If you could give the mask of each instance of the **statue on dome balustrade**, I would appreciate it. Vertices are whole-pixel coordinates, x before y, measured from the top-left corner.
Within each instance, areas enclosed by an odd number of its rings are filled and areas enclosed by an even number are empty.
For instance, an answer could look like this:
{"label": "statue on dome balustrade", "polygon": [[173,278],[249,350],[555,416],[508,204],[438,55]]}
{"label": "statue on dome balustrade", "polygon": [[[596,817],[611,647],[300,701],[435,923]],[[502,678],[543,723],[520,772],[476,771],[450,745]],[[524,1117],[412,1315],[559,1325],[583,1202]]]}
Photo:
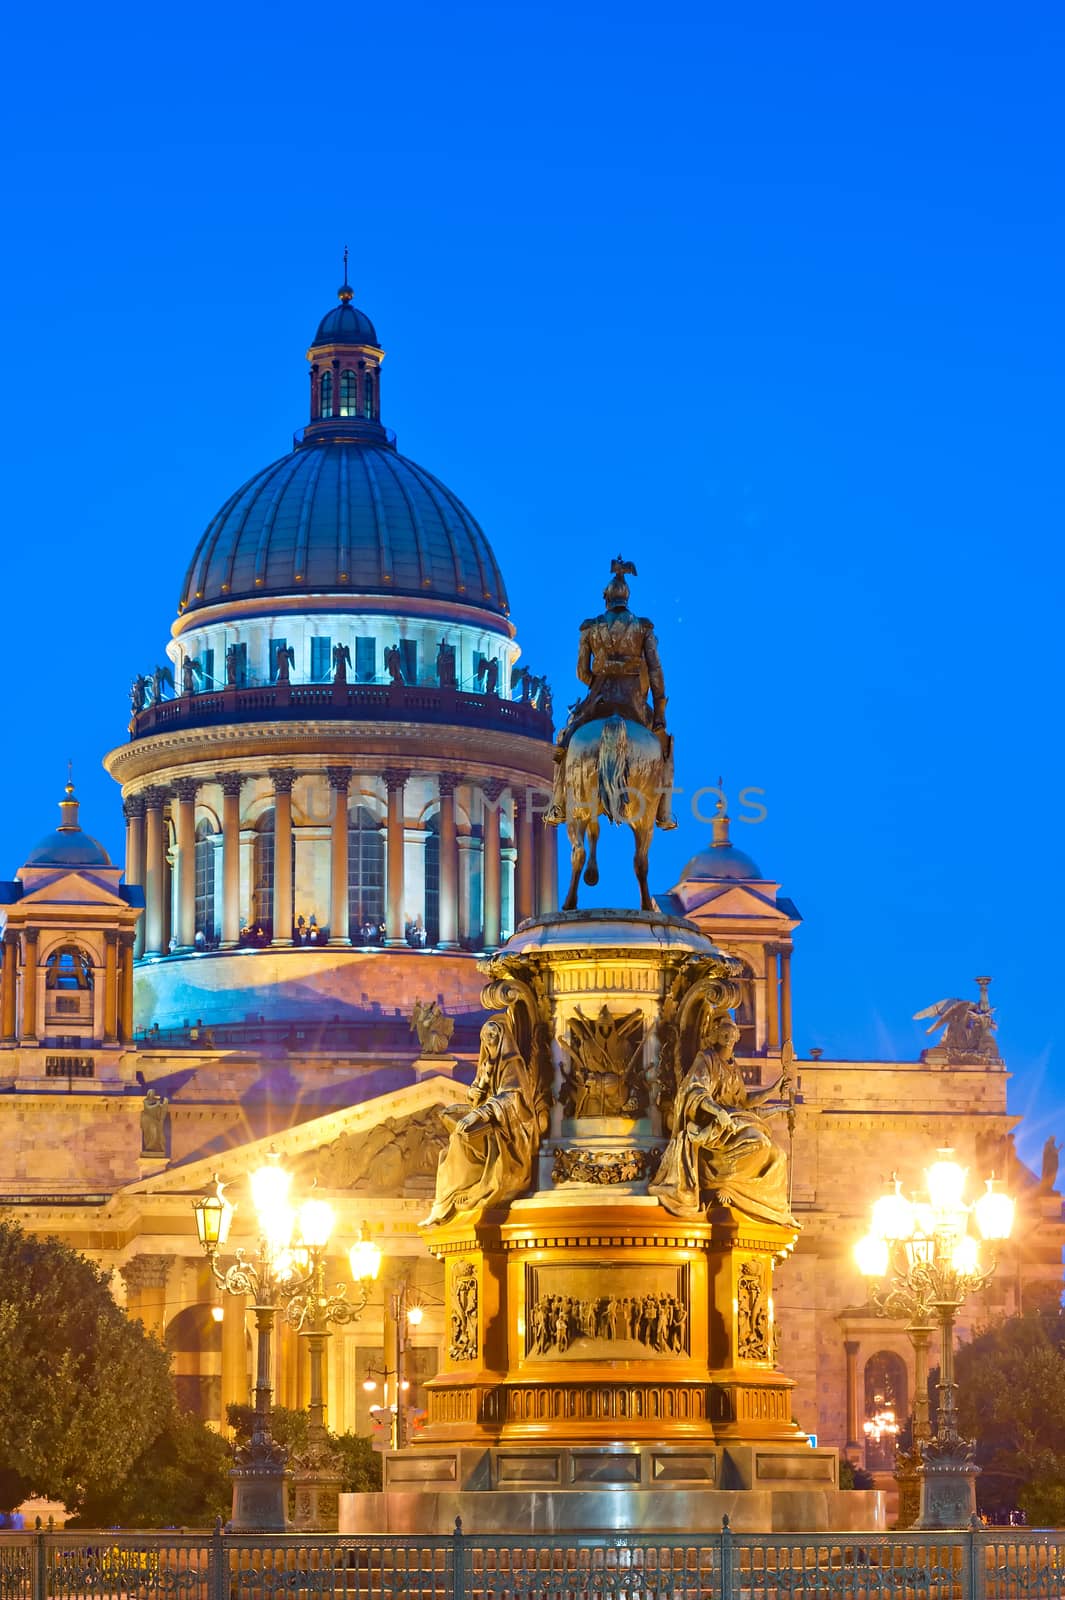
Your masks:
{"label": "statue on dome balustrade", "polygon": [[643,910],[655,909],[647,884],[649,844],[655,828],[670,829],[677,826],[671,812],[673,752],[665,721],[666,700],[663,675],[652,623],[628,611],[629,588],[625,578],[636,573],[635,565],[618,556],[611,564],[612,576],[604,592],[607,611],[582,623],[576,675],[589,691],[574,706],[556,741],[553,799],[544,819],[550,825],[566,824],[571,846],[571,881],[563,909],[576,910],[579,878],[591,886],[598,882],[596,855],[600,817],[632,827],[636,842],[636,872]]}
{"label": "statue on dome balustrade", "polygon": [[405,681],[402,664],[402,653],[397,643],[387,647],[384,653],[384,664],[393,685],[403,685]]}
{"label": "statue on dome balustrade", "polygon": [[295,663],[295,652],[293,647],[283,643],[276,651],[276,682],[280,684],[288,684],[291,680],[291,670]]}
{"label": "statue on dome balustrade", "polygon": [[482,684],[485,693],[490,696],[498,696],[500,670],[499,661],[495,658],[482,658],[477,668],[476,674],[478,682]]}
{"label": "statue on dome balustrade", "polygon": [[150,681],[144,674],[138,674],[132,681],[130,689],[130,696],[131,710],[134,717],[144,710],[147,704],[150,687]]}
{"label": "statue on dome balustrade", "polygon": [[783,1101],[769,1103],[780,1081],[759,1092],[747,1088],[733,1056],[741,1031],[730,1014],[709,1012],[702,1028],[701,1046],[677,1090],[672,1109],[672,1134],[656,1176],[648,1188],[670,1212],[683,1216],[705,1215],[714,1206],[728,1206],[752,1219],[793,1227],[789,1206],[786,1154],[773,1143],[766,1118],[788,1108]]}
{"label": "statue on dome balustrade", "polygon": [[505,1017],[495,1015],[482,1025],[477,1072],[467,1095],[468,1105],[455,1105],[442,1110],[441,1117],[449,1131],[449,1143],[437,1170],[435,1200],[424,1225],[440,1224],[460,1214],[483,1211],[508,1204],[528,1188],[534,1172],[541,1132],[535,1085]]}
{"label": "statue on dome balustrade", "polygon": [[350,649],[345,643],[338,643],[333,646],[332,653],[332,663],[334,675],[334,682],[338,684],[347,684],[347,672],[351,665]]}
{"label": "statue on dome balustrade", "polygon": [[152,705],[159,705],[163,699],[163,691],[164,687],[174,688],[174,680],[172,672],[168,666],[156,664],[151,680]]}
{"label": "statue on dome balustrade", "polygon": [[456,653],[455,646],[449,643],[445,637],[441,637],[437,654],[437,676],[439,686],[443,688],[453,688],[457,687]]}

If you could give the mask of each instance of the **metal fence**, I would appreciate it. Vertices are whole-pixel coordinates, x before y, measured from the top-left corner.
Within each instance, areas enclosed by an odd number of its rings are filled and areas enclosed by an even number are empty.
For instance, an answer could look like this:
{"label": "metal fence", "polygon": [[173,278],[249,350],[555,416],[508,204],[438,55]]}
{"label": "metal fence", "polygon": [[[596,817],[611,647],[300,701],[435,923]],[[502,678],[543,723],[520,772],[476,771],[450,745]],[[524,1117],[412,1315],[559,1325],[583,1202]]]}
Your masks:
{"label": "metal fence", "polygon": [[1065,1532],[1019,1530],[932,1534],[753,1535],[733,1533],[726,1524],[720,1533],[703,1535],[475,1536],[457,1530],[450,1536],[237,1535],[103,1531],[0,1533],[0,1600],[286,1600],[794,1600],[1065,1600]]}

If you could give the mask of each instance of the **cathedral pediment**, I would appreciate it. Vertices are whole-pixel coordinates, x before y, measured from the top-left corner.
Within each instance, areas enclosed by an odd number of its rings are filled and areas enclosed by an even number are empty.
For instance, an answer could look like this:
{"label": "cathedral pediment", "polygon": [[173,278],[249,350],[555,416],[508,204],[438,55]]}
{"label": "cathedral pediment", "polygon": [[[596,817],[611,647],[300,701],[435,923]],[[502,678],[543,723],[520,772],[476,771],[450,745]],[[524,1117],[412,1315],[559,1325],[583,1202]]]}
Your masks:
{"label": "cathedral pediment", "polygon": [[60,907],[89,907],[96,906],[129,912],[129,903],[119,891],[120,875],[116,871],[113,884],[102,877],[81,872],[61,871],[35,882],[36,874],[27,882],[23,881],[23,892],[18,902],[20,908],[53,906]]}
{"label": "cathedral pediment", "polygon": [[792,919],[781,908],[772,897],[742,883],[729,883],[722,887],[688,884],[682,884],[673,891],[674,897],[683,904],[685,915],[692,916],[701,913],[710,913],[716,917],[739,917],[773,921],[788,926],[792,925]]}

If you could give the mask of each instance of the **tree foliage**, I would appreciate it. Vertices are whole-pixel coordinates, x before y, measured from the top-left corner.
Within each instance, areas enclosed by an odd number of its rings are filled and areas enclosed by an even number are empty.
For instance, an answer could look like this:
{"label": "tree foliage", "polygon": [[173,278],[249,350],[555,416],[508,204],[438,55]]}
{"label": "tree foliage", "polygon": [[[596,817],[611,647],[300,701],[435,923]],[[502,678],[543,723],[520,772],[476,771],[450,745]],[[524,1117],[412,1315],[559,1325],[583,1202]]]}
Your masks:
{"label": "tree foliage", "polygon": [[86,1495],[74,1524],[86,1527],[210,1527],[217,1517],[229,1519],[233,1490],[229,1475],[233,1456],[228,1442],[195,1415],[174,1406],[162,1430],[136,1461],[121,1484]]}
{"label": "tree foliage", "polygon": [[9,1509],[31,1493],[62,1500],[73,1511],[92,1497],[118,1488],[173,1415],[174,1401],[167,1352],[115,1304],[109,1289],[109,1276],[56,1239],[31,1237],[15,1224],[0,1223],[0,1508]]}
{"label": "tree foliage", "polygon": [[[381,1455],[373,1450],[371,1438],[352,1433],[330,1434],[329,1441],[341,1464],[342,1479],[340,1493],[380,1491],[382,1481]],[[309,1420],[308,1413],[277,1406],[271,1412],[271,1434],[293,1456],[307,1448]],[[227,1407],[227,1422],[234,1432],[234,1444],[238,1446],[247,1443],[251,1436],[254,1413],[253,1406],[231,1402]]]}
{"label": "tree foliage", "polygon": [[1035,1526],[1065,1526],[1065,1318],[1060,1311],[1041,1312],[1004,1320],[959,1348],[956,1359],[960,1421],[963,1435],[977,1439],[976,1459],[982,1470],[977,1482],[979,1508],[997,1520],[1018,1509]]}

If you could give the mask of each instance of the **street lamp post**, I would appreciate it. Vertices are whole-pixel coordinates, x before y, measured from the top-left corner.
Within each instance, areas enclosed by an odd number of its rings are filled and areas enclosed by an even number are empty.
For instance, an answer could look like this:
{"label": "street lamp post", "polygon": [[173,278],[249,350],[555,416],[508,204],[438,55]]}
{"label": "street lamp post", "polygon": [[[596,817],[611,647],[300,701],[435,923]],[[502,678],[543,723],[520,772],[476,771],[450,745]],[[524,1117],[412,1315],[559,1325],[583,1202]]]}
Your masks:
{"label": "street lamp post", "polygon": [[[919,1454],[920,1513],[915,1526],[924,1529],[964,1528],[975,1511],[975,1468],[972,1443],[962,1438],[958,1428],[954,1366],[954,1327],[958,1310],[970,1294],[984,1287],[996,1270],[996,1246],[1010,1236],[1014,1203],[988,1179],[985,1191],[972,1206],[963,1199],[967,1172],[952,1159],[953,1151],[944,1148],[927,1173],[928,1199],[914,1202],[904,1197],[900,1181],[874,1203],[870,1231],[854,1248],[859,1270],[869,1278],[885,1281],[885,1287],[873,1290],[873,1298],[883,1316],[905,1316],[916,1356],[926,1348],[930,1319],[939,1325],[941,1348],[936,1431],[930,1438],[918,1439],[918,1427],[927,1432],[926,1411],[921,1410],[920,1388],[915,1396],[915,1451]],[[986,1259],[981,1259],[981,1242],[990,1247]]]}
{"label": "street lamp post", "polygon": [[[296,1213],[288,1198],[292,1176],[281,1167],[277,1151],[269,1152],[267,1163],[249,1177],[258,1233],[253,1257],[246,1257],[242,1246],[234,1250],[236,1261],[224,1270],[218,1266],[218,1255],[227,1243],[235,1207],[225,1198],[223,1183],[216,1179],[216,1191],[193,1202],[198,1238],[222,1292],[252,1299],[257,1331],[256,1374],[252,1431],[250,1441],[235,1452],[232,1524],[235,1531],[285,1531],[288,1525],[287,1504],[288,1469],[285,1449],[271,1436],[271,1380],[273,1332],[278,1309],[298,1300],[313,1305],[317,1285],[328,1303],[343,1297],[324,1295],[324,1250],[334,1223],[331,1209],[312,1195]],[[319,1419],[324,1433],[320,1364],[317,1381]],[[350,1307],[356,1316],[365,1303],[365,1294],[360,1305]]]}
{"label": "street lamp post", "polygon": [[345,1282],[330,1291],[326,1284],[324,1246],[332,1231],[333,1215],[326,1203],[311,1199],[301,1209],[301,1230],[305,1241],[312,1237],[321,1239],[311,1284],[290,1296],[285,1307],[286,1320],[308,1344],[310,1378],[308,1443],[295,1462],[296,1527],[308,1531],[336,1531],[338,1524],[338,1496],[342,1479],[340,1459],[331,1446],[325,1422],[325,1353],[331,1325],[356,1323],[367,1305],[370,1288],[380,1269],[381,1251],[363,1235],[348,1251],[356,1298],[349,1299]]}
{"label": "street lamp post", "polygon": [[390,1448],[402,1449],[409,1443],[406,1398],[410,1385],[406,1369],[408,1329],[420,1325],[424,1317],[424,1300],[430,1297],[415,1289],[408,1279],[403,1279],[388,1298],[389,1313],[395,1329],[395,1365],[382,1367],[370,1366],[363,1386],[370,1393],[376,1388],[375,1375],[384,1378],[384,1409],[388,1407],[388,1379],[394,1376],[396,1380],[396,1397],[391,1429]]}

